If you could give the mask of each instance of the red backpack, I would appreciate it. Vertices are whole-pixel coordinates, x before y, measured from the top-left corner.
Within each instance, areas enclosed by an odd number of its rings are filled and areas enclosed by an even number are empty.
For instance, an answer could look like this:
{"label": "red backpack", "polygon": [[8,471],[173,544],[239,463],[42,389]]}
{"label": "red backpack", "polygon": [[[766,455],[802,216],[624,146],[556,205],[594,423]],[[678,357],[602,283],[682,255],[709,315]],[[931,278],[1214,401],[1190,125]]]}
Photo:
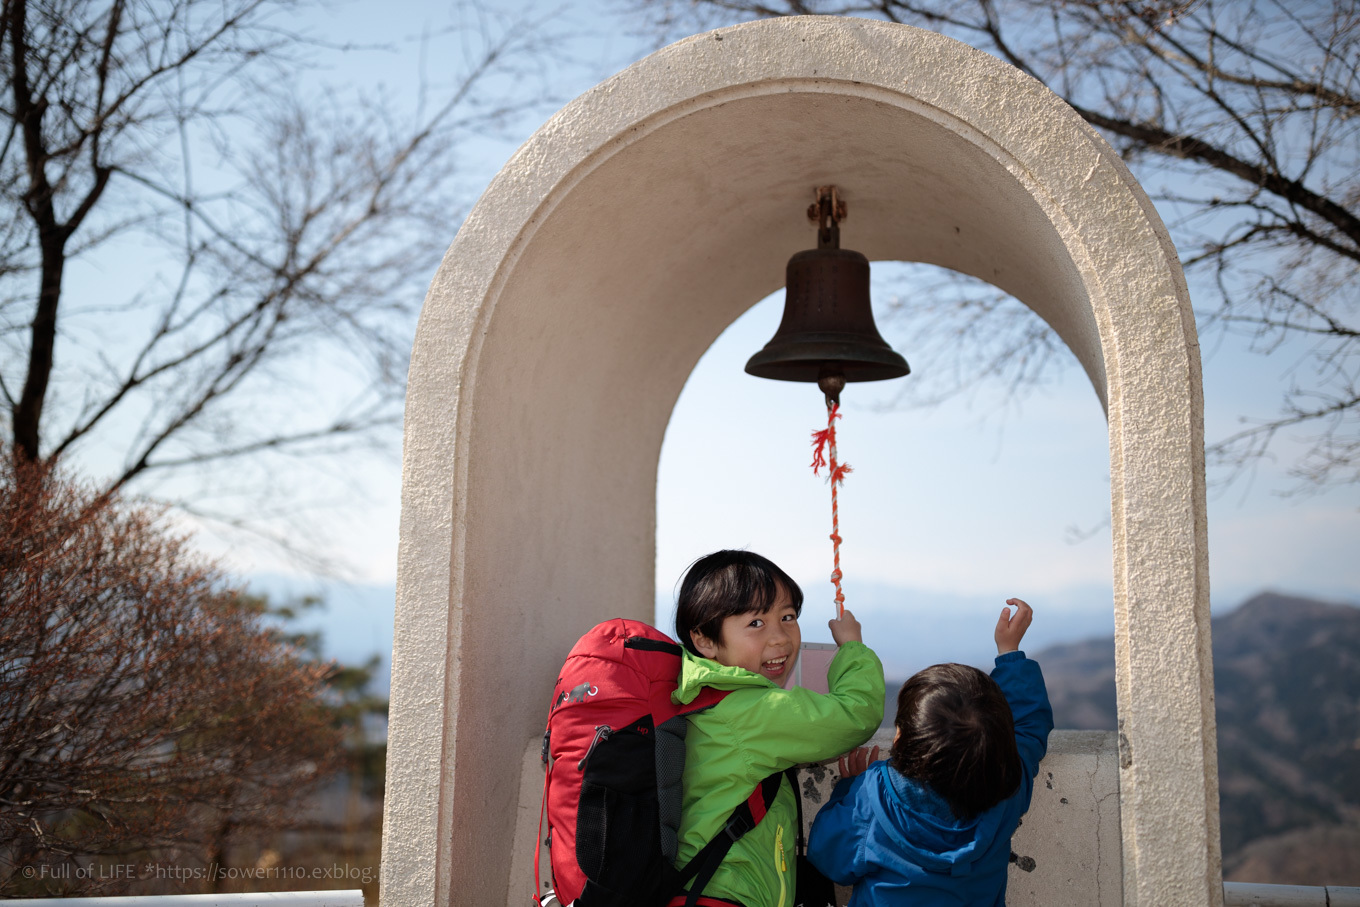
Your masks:
{"label": "red backpack", "polygon": [[[663,907],[693,879],[686,905],[693,906],[733,842],[760,822],[779,789],[780,772],[766,779],[730,817],[725,828],[681,870],[676,870],[687,718],[717,704],[728,692],[705,688],[694,701],[681,707],[672,702],[681,666],[681,646],[659,630],[639,621],[616,619],[601,623],[583,636],[569,654],[555,685],[543,746],[545,772],[544,797],[554,894],[562,905],[581,907]],[[536,847],[535,866],[536,898],[543,893]]]}

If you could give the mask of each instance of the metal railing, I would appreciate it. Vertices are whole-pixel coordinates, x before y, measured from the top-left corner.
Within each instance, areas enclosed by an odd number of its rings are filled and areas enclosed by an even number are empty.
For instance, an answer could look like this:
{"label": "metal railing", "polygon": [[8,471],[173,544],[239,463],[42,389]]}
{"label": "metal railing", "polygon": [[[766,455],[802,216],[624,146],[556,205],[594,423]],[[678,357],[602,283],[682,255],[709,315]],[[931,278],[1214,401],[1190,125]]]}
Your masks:
{"label": "metal railing", "polygon": [[[19,899],[5,901],[5,907],[363,907],[364,899],[361,889],[302,892],[239,893],[215,894],[112,897]],[[1360,888],[1333,886],[1303,886],[1224,882],[1224,907],[1360,907]]]}
{"label": "metal railing", "polygon": [[1225,907],[1360,907],[1360,887],[1278,885],[1234,882],[1224,882]]}
{"label": "metal railing", "polygon": [[363,891],[356,889],[345,890],[304,891],[284,892],[141,896],[17,899],[5,901],[5,907],[364,907]]}

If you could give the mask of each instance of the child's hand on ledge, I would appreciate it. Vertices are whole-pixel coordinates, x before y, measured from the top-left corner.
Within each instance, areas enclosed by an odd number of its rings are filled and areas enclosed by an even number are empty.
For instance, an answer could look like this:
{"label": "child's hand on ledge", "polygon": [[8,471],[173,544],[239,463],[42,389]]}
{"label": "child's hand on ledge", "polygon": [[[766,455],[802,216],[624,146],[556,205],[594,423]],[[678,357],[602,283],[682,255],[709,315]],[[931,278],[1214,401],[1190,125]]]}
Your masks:
{"label": "child's hand on ledge", "polygon": [[871,763],[878,760],[879,754],[879,747],[875,746],[871,748],[865,747],[860,747],[840,757],[838,761],[838,767],[842,778],[852,778],[866,771]]}
{"label": "child's hand on ledge", "polygon": [[861,633],[862,629],[860,624],[849,609],[843,611],[839,619],[833,618],[828,623],[833,639],[838,646],[843,645],[847,642],[852,641],[862,642]]}
{"label": "child's hand on ledge", "polygon": [[1013,616],[1007,608],[1003,608],[994,633],[998,655],[1018,651],[1022,640],[1033,619],[1033,611],[1027,603],[1017,598],[1006,599],[1007,605],[1016,607]]}

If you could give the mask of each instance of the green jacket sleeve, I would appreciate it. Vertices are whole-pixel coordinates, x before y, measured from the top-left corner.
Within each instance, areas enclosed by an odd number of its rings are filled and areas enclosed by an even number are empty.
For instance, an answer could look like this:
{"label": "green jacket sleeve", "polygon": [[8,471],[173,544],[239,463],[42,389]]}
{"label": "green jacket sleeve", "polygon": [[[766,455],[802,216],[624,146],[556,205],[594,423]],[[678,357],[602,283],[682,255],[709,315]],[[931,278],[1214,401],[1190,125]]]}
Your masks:
{"label": "green jacket sleeve", "polygon": [[850,642],[841,646],[828,669],[829,694],[820,694],[801,688],[733,691],[729,699],[750,695],[761,697],[760,707],[723,709],[733,735],[746,742],[738,748],[745,753],[754,776],[762,777],[795,765],[832,758],[866,742],[882,722],[885,689],[882,665],[875,653],[861,642]]}

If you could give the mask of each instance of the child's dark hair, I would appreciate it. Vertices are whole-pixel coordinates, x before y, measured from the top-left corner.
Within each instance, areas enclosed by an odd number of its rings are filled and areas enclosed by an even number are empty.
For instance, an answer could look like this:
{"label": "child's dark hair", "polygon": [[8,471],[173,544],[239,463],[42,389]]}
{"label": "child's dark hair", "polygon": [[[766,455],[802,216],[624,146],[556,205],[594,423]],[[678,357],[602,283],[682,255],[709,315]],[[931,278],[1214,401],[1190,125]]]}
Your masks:
{"label": "child's dark hair", "polygon": [[721,643],[721,627],[727,617],[752,612],[765,613],[776,603],[781,589],[787,592],[796,612],[800,614],[803,600],[801,589],[783,570],[763,556],[744,550],[721,550],[700,558],[691,564],[682,581],[678,597],[675,628],[678,639],[693,654],[700,655],[690,635],[694,631],[715,642]]}
{"label": "child's dark hair", "polygon": [[899,733],[890,753],[891,766],[904,775],[927,784],[946,800],[956,818],[970,819],[1009,797],[1021,783],[1021,765],[1015,739],[1013,714],[1001,690],[992,678],[976,668],[957,664],[941,664],[924,669],[908,680],[899,691],[895,723]]}

